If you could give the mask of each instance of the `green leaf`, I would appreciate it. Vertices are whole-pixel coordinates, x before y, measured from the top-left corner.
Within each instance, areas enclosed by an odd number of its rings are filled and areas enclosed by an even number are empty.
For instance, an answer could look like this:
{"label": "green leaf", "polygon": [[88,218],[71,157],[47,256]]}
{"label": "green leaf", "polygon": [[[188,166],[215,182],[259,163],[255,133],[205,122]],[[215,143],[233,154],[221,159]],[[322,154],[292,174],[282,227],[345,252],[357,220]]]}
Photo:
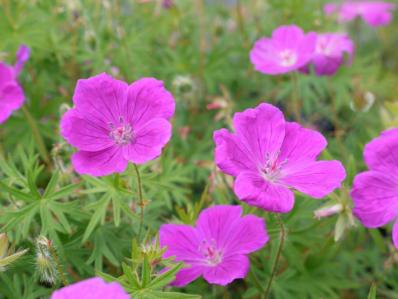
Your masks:
{"label": "green leaf", "polygon": [[377,299],[376,294],[377,296],[377,287],[376,283],[373,283],[371,287],[368,295],[368,299]]}

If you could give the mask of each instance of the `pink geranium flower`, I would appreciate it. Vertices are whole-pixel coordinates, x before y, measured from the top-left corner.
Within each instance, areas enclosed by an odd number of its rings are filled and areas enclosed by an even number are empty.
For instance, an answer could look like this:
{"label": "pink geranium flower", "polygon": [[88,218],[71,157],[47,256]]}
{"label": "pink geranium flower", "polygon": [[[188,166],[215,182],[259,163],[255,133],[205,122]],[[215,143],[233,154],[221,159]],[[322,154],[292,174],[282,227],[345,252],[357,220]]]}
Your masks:
{"label": "pink geranium flower", "polygon": [[240,200],[268,211],[284,213],[288,212],[294,207],[294,195],[291,189],[296,189],[314,198],[321,198],[327,195],[340,186],[345,177],[345,169],[339,161],[316,161],[317,157],[326,147],[327,141],[321,134],[313,130],[301,127],[298,123],[286,122],[281,111],[272,105],[263,103],[253,109],[249,109],[235,114],[233,120],[235,133],[230,133],[226,128],[214,132],[215,147],[215,161],[218,167],[225,173],[235,177],[234,192]]}
{"label": "pink geranium flower", "polygon": [[354,214],[362,223],[365,227],[374,228],[383,226],[395,220],[393,231],[393,243],[398,250],[398,153],[398,127],[384,132],[365,146],[364,153],[365,162],[370,170],[360,173],[355,177],[351,194],[354,204]]}
{"label": "pink geranium flower", "polygon": [[337,33],[325,33],[323,34],[318,34],[317,36],[316,47],[315,52],[311,61],[314,67],[315,72],[318,76],[325,75],[334,75],[337,71],[340,65],[344,63],[345,55],[349,56],[348,57],[347,63],[350,64],[354,53],[354,45],[353,41],[349,38],[347,34]]}
{"label": "pink geranium flower", "polygon": [[13,111],[17,110],[21,107],[23,103],[25,98],[23,90],[17,80],[19,74],[22,70],[25,63],[29,58],[30,52],[29,48],[25,45],[21,45],[18,50],[16,56],[17,59],[15,65],[13,66],[8,65],[3,62],[0,62],[0,123],[2,123],[9,118]]}
{"label": "pink geranium flower", "polygon": [[159,234],[161,246],[166,246],[167,250],[164,255],[165,258],[174,256],[177,261],[183,261],[186,266],[176,274],[176,279],[172,284],[179,287],[186,285],[201,276],[209,283],[221,285],[226,285],[236,279],[243,278],[247,275],[249,268],[249,259],[246,255],[261,248],[268,242],[269,238],[265,226],[264,219],[251,215],[242,216],[242,210],[240,206],[227,206],[221,205],[211,207],[203,210],[200,214],[195,227],[186,225],[166,224],[161,226]]}
{"label": "pink geranium flower", "polygon": [[78,148],[78,152],[73,155],[72,162],[76,171],[81,174],[89,174],[95,176],[101,176],[124,171],[130,161],[137,164],[142,164],[159,156],[162,149],[170,139],[172,130],[169,120],[174,115],[175,105],[173,97],[163,86],[163,82],[152,78],[143,78],[129,85],[122,81],[117,80],[104,73],[87,79],[79,80],[76,87],[73,98],[74,108],[69,110],[63,117],[61,121],[61,134],[70,144]]}
{"label": "pink geranium flower", "polygon": [[341,4],[333,3],[329,3],[324,6],[324,12],[328,15],[336,13],[338,18],[338,22],[346,22],[351,21],[357,17],[361,17],[367,24],[373,27],[382,26],[388,25],[391,21],[393,16],[392,13],[396,6],[392,3],[381,1],[347,1]]}
{"label": "pink geranium flower", "polygon": [[96,277],[97,278],[92,278],[70,285],[56,291],[52,294],[51,299],[130,299],[130,297],[124,290],[118,282],[107,283],[100,278]]}
{"label": "pink geranium flower", "polygon": [[294,25],[287,26],[282,26],[273,31],[271,38],[264,37],[256,42],[250,53],[250,59],[256,70],[263,73],[273,75],[287,73],[291,71],[297,70],[307,64],[311,59],[315,49],[316,38],[316,34],[312,32],[307,34],[304,33],[302,29]]}

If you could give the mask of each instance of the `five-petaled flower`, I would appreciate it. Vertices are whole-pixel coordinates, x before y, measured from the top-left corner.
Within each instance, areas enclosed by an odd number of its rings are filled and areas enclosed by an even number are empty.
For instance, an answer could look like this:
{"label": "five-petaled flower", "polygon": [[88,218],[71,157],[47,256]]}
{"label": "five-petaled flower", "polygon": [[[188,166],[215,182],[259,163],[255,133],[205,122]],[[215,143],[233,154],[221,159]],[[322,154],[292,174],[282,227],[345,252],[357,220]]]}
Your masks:
{"label": "five-petaled flower", "polygon": [[243,278],[247,275],[249,268],[249,259],[246,255],[261,248],[267,243],[269,238],[265,226],[264,219],[251,215],[242,216],[242,210],[240,206],[230,206],[220,205],[205,209],[200,214],[195,227],[186,225],[168,224],[162,225],[159,233],[161,246],[166,246],[167,250],[164,255],[165,258],[174,256],[177,261],[182,261],[187,265],[176,274],[176,279],[172,284],[176,286],[183,286],[191,282],[201,276],[209,283],[221,285],[225,285],[239,278]]}
{"label": "five-petaled flower", "polygon": [[272,38],[265,37],[258,40],[255,44],[250,53],[250,59],[256,70],[266,74],[274,75],[286,73],[297,70],[307,64],[311,59],[315,50],[316,34],[312,32],[305,34],[302,29],[294,25],[290,25],[286,26],[282,26],[273,31]]}
{"label": "five-petaled flower", "polygon": [[289,189],[293,188],[315,198],[322,198],[340,186],[345,177],[345,169],[339,161],[316,161],[317,156],[326,148],[327,141],[321,134],[313,130],[304,128],[293,122],[286,122],[282,113],[279,109],[269,104],[262,103],[254,109],[249,109],[235,114],[233,120],[235,133],[230,133],[226,128],[214,132],[215,150],[215,161],[218,167],[225,173],[235,177],[234,192],[240,200],[268,211],[284,213],[288,212],[294,207],[294,193]]}
{"label": "five-petaled flower", "polygon": [[353,213],[361,222],[366,227],[371,228],[375,228],[383,226],[395,220],[393,228],[393,243],[398,250],[398,128],[394,128],[386,131],[366,145],[364,151],[364,160],[369,170],[356,175],[351,193],[354,204]]}
{"label": "five-petaled flower", "polygon": [[[345,55],[348,55],[346,63],[351,64],[354,51],[354,45],[353,41],[349,38],[347,34],[337,33],[325,33],[317,35],[316,48],[314,54],[312,58],[311,63],[314,67],[314,71],[318,76],[325,75],[334,75],[337,71],[341,64],[343,64],[345,59]],[[306,65],[305,72],[308,68]]]}
{"label": "five-petaled flower", "polygon": [[142,164],[159,156],[162,149],[170,139],[172,130],[169,120],[174,114],[175,104],[172,94],[165,89],[162,82],[153,78],[143,78],[129,85],[122,81],[117,80],[104,73],[96,76],[78,81],[73,98],[74,108],[69,110],[63,117],[61,121],[61,135],[72,145],[79,149],[72,157],[73,166],[78,173],[99,176],[107,175],[116,172],[123,172],[130,161],[137,164]]}
{"label": "five-petaled flower", "polygon": [[94,277],[65,287],[56,291],[52,294],[51,299],[116,299],[130,299],[130,297],[124,290],[120,284],[116,282],[106,283],[102,278]]}
{"label": "five-petaled flower", "polygon": [[346,22],[351,21],[360,16],[369,26],[375,27],[388,25],[391,21],[393,17],[392,11],[394,10],[396,6],[393,3],[381,1],[347,1],[340,4],[334,3],[329,3],[324,6],[324,11],[326,15],[337,14],[337,18],[339,22]]}
{"label": "five-petaled flower", "polygon": [[22,70],[25,63],[29,58],[30,52],[29,48],[25,45],[21,45],[18,50],[16,56],[16,62],[14,66],[7,65],[3,62],[0,62],[0,124],[6,121],[12,113],[14,111],[20,108],[23,104],[25,98],[23,90],[17,80],[19,74]]}

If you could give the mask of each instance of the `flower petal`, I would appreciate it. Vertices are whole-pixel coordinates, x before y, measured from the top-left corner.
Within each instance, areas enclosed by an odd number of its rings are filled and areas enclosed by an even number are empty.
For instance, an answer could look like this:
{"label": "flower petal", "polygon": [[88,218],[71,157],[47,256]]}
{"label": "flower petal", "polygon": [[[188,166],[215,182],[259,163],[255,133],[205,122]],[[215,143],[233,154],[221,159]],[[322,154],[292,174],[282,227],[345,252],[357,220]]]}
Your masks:
{"label": "flower petal", "polygon": [[15,79],[13,69],[12,67],[4,63],[0,62],[0,90],[4,88],[4,86],[9,84],[11,83],[15,83]]}
{"label": "flower petal", "polygon": [[223,259],[221,263],[214,267],[210,267],[206,268],[203,275],[205,280],[210,283],[224,286],[230,283],[234,280],[246,277],[249,270],[250,265],[248,257],[244,255],[234,255]]}
{"label": "flower petal", "polygon": [[251,172],[242,172],[236,179],[234,185],[234,191],[239,199],[249,204],[271,212],[286,213],[292,209],[294,205],[294,195],[288,188],[281,185],[273,184],[268,182],[257,173]]}
{"label": "flower petal", "polygon": [[218,167],[225,173],[233,176],[237,176],[240,172],[252,169],[252,170],[256,170],[256,164],[250,159],[251,155],[249,150],[244,146],[236,135],[228,132],[225,128],[214,132],[213,138],[216,144],[215,151],[215,162]]}
{"label": "flower petal", "polygon": [[144,125],[134,132],[135,134],[134,138],[131,144],[123,147],[123,154],[126,159],[134,163],[141,164],[154,159],[158,157],[161,153],[162,149],[167,143],[171,139],[172,128],[170,123],[166,119],[160,118],[149,120],[145,125]]}
{"label": "flower petal", "polygon": [[358,219],[362,222],[364,226],[371,228],[383,226],[391,221],[398,216],[398,181],[396,176],[393,176],[389,173],[384,173],[377,171],[367,171],[359,174],[355,177],[351,194],[354,204],[353,212]]}
{"label": "flower petal", "polygon": [[79,114],[93,123],[106,127],[111,123],[115,125],[121,123],[121,118],[125,118],[122,107],[128,86],[125,82],[117,80],[102,72],[101,74],[85,79],[78,80],[74,93],[73,100],[75,107]]}
{"label": "flower petal", "polygon": [[4,122],[11,115],[13,111],[19,109],[22,105],[24,101],[25,97],[22,88],[15,82],[10,82],[4,86],[0,91],[0,123]]}
{"label": "flower petal", "polygon": [[177,287],[181,287],[185,286],[199,277],[202,276],[205,269],[206,268],[199,265],[195,265],[190,267],[184,268],[177,272],[175,280],[171,283],[171,285]]}
{"label": "flower petal", "polygon": [[129,299],[130,297],[125,291],[120,284],[116,282],[112,282],[108,283],[101,278],[95,277],[78,282],[71,285],[66,286],[56,291],[52,294],[51,299],[71,299],[75,298],[88,299]]}
{"label": "flower petal", "polygon": [[201,212],[196,223],[196,227],[200,234],[206,237],[208,241],[212,239],[216,241],[218,246],[223,246],[227,240],[225,239],[228,233],[231,228],[240,218],[243,209],[239,206],[223,205],[216,205],[218,206],[213,206],[206,209]]}
{"label": "flower petal", "polygon": [[346,172],[340,161],[300,161],[302,162],[289,163],[282,169],[283,176],[280,180],[280,182],[292,187],[302,192],[315,198],[322,198],[341,186],[341,182],[346,178]]}
{"label": "flower petal", "polygon": [[235,113],[233,120],[235,130],[238,137],[250,153],[252,160],[259,166],[264,166],[267,155],[272,155],[276,153],[280,150],[285,134],[285,122],[284,117],[281,111],[273,105],[262,103],[254,109],[248,109],[242,112]]}
{"label": "flower petal", "polygon": [[286,133],[281,149],[279,160],[284,161],[286,160],[290,162],[306,159],[314,160],[327,146],[327,142],[323,135],[318,132],[317,131],[301,127],[298,123],[290,122],[286,122]]}
{"label": "flower petal", "polygon": [[274,30],[272,34],[272,40],[276,42],[278,46],[278,48],[284,49],[288,49],[295,48],[298,46],[305,35],[304,31],[299,27],[295,25],[288,25],[284,26],[281,26]]}
{"label": "flower petal", "polygon": [[119,173],[124,172],[129,162],[123,158],[122,152],[120,147],[113,146],[102,150],[93,152],[89,151],[79,151],[75,153],[72,157],[72,163],[76,172],[80,174],[88,174],[94,176],[103,176],[108,175],[114,173]]}
{"label": "flower petal", "polygon": [[255,251],[260,249],[268,242],[269,238],[267,233],[264,219],[253,215],[247,215],[237,220],[232,226],[232,223],[228,234],[224,238],[224,242],[223,246],[225,249],[224,257],[227,257],[231,255],[242,254],[247,254]]}
{"label": "flower petal", "polygon": [[391,129],[386,131],[385,131],[378,137],[374,139],[365,146],[364,153],[364,158],[367,165],[370,169],[374,170],[378,170],[382,172],[392,172],[398,176],[398,129]]}
{"label": "flower petal", "polygon": [[91,121],[80,116],[76,109],[71,109],[65,113],[61,120],[61,135],[65,138],[67,142],[81,150],[88,151],[97,151],[105,149],[111,147],[115,142],[110,138],[109,134],[109,130],[106,129],[99,124]]}
{"label": "flower petal", "polygon": [[194,264],[203,259],[203,258],[199,251],[200,240],[200,236],[196,230],[192,227],[187,225],[171,224],[165,224],[160,227],[159,232],[159,241],[161,247],[167,247],[167,249],[163,256],[165,258],[175,256],[177,261],[184,261],[189,263],[187,264]]}
{"label": "flower petal", "polygon": [[398,250],[398,220],[397,220],[394,225],[393,228],[393,235],[392,233],[393,239],[393,243],[397,250]]}
{"label": "flower petal", "polygon": [[19,74],[22,70],[24,65],[29,58],[30,56],[30,48],[25,45],[21,45],[18,50],[16,54],[17,61],[16,62],[14,68],[16,76],[20,75]]}
{"label": "flower petal", "polygon": [[136,81],[128,87],[128,94],[126,100],[125,109],[126,109],[125,113],[134,127],[138,127],[144,124],[154,118],[162,118],[169,119],[174,115],[175,105],[174,99],[171,93],[165,89],[162,81],[151,78],[143,78]]}

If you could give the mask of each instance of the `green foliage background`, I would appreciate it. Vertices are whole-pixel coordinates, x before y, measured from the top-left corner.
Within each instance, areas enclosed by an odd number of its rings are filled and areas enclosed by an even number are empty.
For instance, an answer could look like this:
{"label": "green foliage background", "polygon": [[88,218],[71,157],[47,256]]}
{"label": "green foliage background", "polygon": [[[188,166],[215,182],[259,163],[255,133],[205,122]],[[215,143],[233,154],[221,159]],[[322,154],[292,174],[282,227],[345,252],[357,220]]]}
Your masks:
{"label": "green foliage background", "polygon": [[[398,63],[398,15],[388,27],[373,29],[359,21],[341,26],[323,16],[322,9],[324,1],[306,0],[259,0],[223,1],[180,0],[170,9],[164,9],[154,2],[142,4],[132,0],[2,0],[0,7],[0,60],[13,63],[15,50],[23,42],[31,48],[31,57],[19,79],[26,93],[25,111],[17,111],[0,129],[0,232],[6,232],[16,248],[29,248],[30,252],[0,275],[0,298],[17,299],[47,298],[59,284],[52,287],[40,282],[35,265],[35,239],[41,234],[52,240],[70,282],[103,273],[124,280],[127,286],[134,279],[139,282],[136,287],[131,283],[133,298],[198,298],[182,294],[197,294],[205,298],[262,298],[279,240],[279,228],[273,215],[240,203],[229,188],[231,180],[214,169],[212,131],[228,126],[230,114],[266,101],[277,105],[284,110],[287,118],[294,121],[299,113],[303,125],[320,130],[330,141],[323,158],[341,160],[349,173],[343,188],[329,197],[319,201],[296,194],[296,206],[292,212],[282,217],[287,229],[286,243],[272,291],[272,298],[366,298],[373,283],[377,286],[377,298],[398,298],[398,253],[390,244],[391,227],[371,230],[349,226],[349,204],[343,214],[320,220],[314,218],[313,211],[328,202],[349,202],[348,194],[354,174],[365,169],[362,157],[363,146],[385,128],[397,125]],[[59,135],[59,118],[70,105],[76,81],[105,71],[129,83],[146,75],[162,79],[175,96],[177,104],[173,138],[160,159],[140,167],[145,200],[145,233],[148,240],[153,239],[161,223],[174,222],[194,223],[200,210],[212,204],[242,204],[246,213],[254,213],[265,218],[271,239],[267,246],[251,256],[251,271],[246,279],[237,281],[225,288],[210,286],[202,278],[181,289],[165,287],[174,273],[169,273],[157,285],[158,269],[151,261],[159,260],[159,255],[138,254],[140,246],[131,242],[138,235],[139,217],[136,174],[132,165],[123,175],[98,178],[79,176],[72,171],[69,158],[73,150]],[[329,32],[347,29],[356,44],[356,54],[351,67],[342,67],[336,76],[328,78],[305,75],[299,77],[299,95],[304,105],[298,114],[292,103],[293,84],[290,76],[266,76],[254,71],[247,57],[253,42],[261,36],[269,35],[278,25],[295,23],[307,31]],[[224,101],[228,106],[221,111],[223,118],[215,120],[218,111],[209,111],[205,106],[215,100]],[[375,103],[366,110],[365,92],[374,93]],[[180,86],[178,76],[188,77],[191,83]],[[338,242],[334,241],[336,221],[338,232],[345,232]],[[191,128],[186,138],[180,128]],[[38,138],[45,141],[41,147]]]}

